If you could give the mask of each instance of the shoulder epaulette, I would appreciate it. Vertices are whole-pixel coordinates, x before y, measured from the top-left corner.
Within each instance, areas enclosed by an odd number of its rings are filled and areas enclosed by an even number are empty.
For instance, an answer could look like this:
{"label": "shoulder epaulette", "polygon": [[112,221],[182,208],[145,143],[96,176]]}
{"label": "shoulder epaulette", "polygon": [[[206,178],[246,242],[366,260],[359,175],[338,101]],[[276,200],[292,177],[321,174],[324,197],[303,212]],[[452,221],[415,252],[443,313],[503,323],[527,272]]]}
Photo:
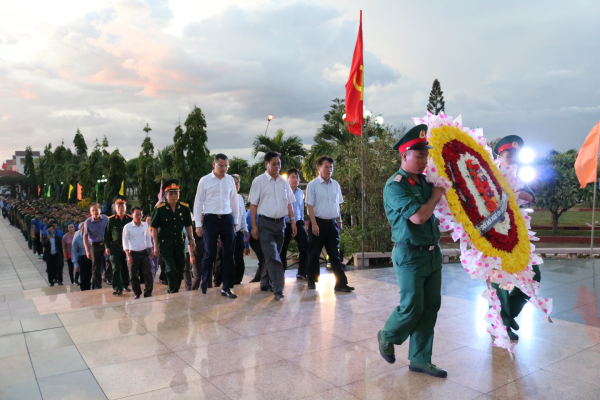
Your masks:
{"label": "shoulder epaulette", "polygon": [[129,214],[126,214],[127,217],[131,218],[133,217]]}
{"label": "shoulder epaulette", "polygon": [[160,208],[165,206],[167,204],[165,203],[161,203],[161,204],[156,207],[156,208]]}
{"label": "shoulder epaulette", "polygon": [[399,174],[395,177],[394,177],[393,181],[397,182],[401,182],[403,177],[403,176]]}
{"label": "shoulder epaulette", "polygon": [[184,202],[180,202],[180,204],[186,207],[190,207],[189,206],[188,204]]}
{"label": "shoulder epaulette", "polygon": [[114,216],[116,215],[113,215],[109,217],[109,219],[112,218],[116,217]]}

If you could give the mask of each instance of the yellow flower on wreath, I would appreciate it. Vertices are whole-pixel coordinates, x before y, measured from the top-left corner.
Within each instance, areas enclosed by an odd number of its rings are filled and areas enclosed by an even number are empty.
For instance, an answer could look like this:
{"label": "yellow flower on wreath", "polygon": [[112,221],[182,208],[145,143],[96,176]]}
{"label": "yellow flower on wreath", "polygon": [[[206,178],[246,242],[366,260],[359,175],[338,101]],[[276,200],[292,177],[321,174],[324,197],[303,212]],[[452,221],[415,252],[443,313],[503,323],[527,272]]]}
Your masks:
{"label": "yellow flower on wreath", "polygon": [[515,195],[508,182],[491,159],[490,154],[469,135],[456,127],[444,126],[431,129],[430,143],[434,148],[429,151],[433,159],[440,175],[449,181],[452,181],[446,172],[445,164],[442,155],[443,148],[446,143],[453,140],[457,140],[477,152],[489,166],[492,173],[500,185],[503,191],[509,195],[508,207],[512,210],[515,225],[517,229],[518,241],[512,252],[508,252],[494,248],[490,242],[481,235],[467,215],[456,191],[453,187],[448,190],[446,197],[449,207],[458,223],[461,223],[475,248],[480,251],[486,256],[493,257],[498,257],[502,259],[502,269],[515,274],[527,269],[529,263],[530,249],[530,242],[525,222],[517,204]]}

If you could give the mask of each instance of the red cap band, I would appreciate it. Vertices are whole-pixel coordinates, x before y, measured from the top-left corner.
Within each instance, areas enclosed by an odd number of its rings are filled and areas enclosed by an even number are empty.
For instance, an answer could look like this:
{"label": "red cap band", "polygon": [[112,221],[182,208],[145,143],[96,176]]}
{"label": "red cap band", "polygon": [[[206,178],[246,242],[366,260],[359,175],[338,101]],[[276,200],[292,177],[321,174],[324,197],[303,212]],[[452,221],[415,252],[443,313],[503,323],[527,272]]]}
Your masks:
{"label": "red cap band", "polygon": [[164,189],[165,191],[170,190],[180,190],[179,186],[177,186],[177,185],[173,183],[174,184],[172,184],[168,186]]}
{"label": "red cap band", "polygon": [[425,138],[418,138],[407,142],[399,147],[398,149],[399,153],[402,153],[410,149],[410,147],[414,146],[414,145],[419,143],[423,143],[427,142],[427,139]]}
{"label": "red cap band", "polygon": [[498,149],[498,154],[501,154],[503,151],[513,149],[519,150],[519,145],[515,142],[512,143],[509,143],[505,144]]}

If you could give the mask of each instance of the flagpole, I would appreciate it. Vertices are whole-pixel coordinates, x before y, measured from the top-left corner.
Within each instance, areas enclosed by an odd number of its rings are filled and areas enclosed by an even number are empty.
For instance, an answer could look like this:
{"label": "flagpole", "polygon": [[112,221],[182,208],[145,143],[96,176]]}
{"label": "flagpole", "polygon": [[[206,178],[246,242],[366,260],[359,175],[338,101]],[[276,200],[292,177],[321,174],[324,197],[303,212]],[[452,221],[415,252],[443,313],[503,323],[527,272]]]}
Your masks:
{"label": "flagpole", "polygon": [[362,245],[361,243],[362,251],[362,258],[361,267],[365,268],[364,267],[364,258],[365,260],[364,251],[364,238],[365,232],[364,234],[365,204],[364,177],[364,140],[363,136],[364,132],[363,126],[361,124],[361,150],[362,154],[361,159],[361,207],[362,211],[361,220],[361,230],[362,232],[361,237]]}
{"label": "flagpole", "polygon": [[[593,261],[594,258],[593,250],[594,248],[594,238],[595,218],[596,198],[598,182],[598,177],[597,175],[594,184],[593,204],[592,215],[592,220],[591,237],[590,252],[590,256]],[[596,172],[597,174],[598,164],[598,157],[596,160]],[[599,135],[599,148],[600,146],[600,133]],[[599,123],[600,125],[600,120]]]}

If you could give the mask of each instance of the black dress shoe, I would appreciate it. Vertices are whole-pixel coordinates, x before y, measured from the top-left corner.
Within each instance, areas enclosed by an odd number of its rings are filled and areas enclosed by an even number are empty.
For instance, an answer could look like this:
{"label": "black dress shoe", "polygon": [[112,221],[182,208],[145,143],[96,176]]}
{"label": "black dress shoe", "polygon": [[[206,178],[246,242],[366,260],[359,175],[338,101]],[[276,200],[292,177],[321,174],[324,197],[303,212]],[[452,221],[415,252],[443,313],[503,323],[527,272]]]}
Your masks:
{"label": "black dress shoe", "polygon": [[334,291],[349,292],[353,291],[352,290],[351,288],[346,285],[344,286],[336,286],[334,287]]}
{"label": "black dress shoe", "polygon": [[123,290],[126,292],[131,292],[131,289],[129,287],[125,287]]}
{"label": "black dress shoe", "polygon": [[115,292],[114,290],[112,294],[114,295],[118,295],[119,294],[118,291],[115,290]]}
{"label": "black dress shoe", "polygon": [[307,289],[312,290],[316,289],[316,283],[314,282],[310,282],[309,280],[309,283],[307,285]]}
{"label": "black dress shoe", "polygon": [[134,299],[140,299],[140,295],[136,295]]}
{"label": "black dress shoe", "polygon": [[58,282],[58,286],[63,286],[63,282]]}
{"label": "black dress shoe", "polygon": [[305,281],[309,279],[305,276],[298,274],[297,273],[297,277],[296,275],[297,280],[300,280]]}
{"label": "black dress shoe", "polygon": [[200,287],[203,294],[206,294],[207,292],[207,286],[206,282],[201,282]]}
{"label": "black dress shoe", "polygon": [[150,294],[148,295],[144,295],[144,298],[151,297],[153,296]]}
{"label": "black dress shoe", "polygon": [[352,291],[356,289],[353,287],[351,287],[347,285],[345,286]]}
{"label": "black dress shoe", "polygon": [[276,292],[274,296],[275,300],[279,300],[284,297],[283,293],[281,292]]}
{"label": "black dress shoe", "polygon": [[229,289],[227,290],[221,290],[221,294],[222,296],[226,296],[230,298],[235,298],[239,297],[235,294]]}
{"label": "black dress shoe", "polygon": [[273,287],[271,286],[267,286],[269,287],[261,287],[260,290],[264,292],[273,292]]}

